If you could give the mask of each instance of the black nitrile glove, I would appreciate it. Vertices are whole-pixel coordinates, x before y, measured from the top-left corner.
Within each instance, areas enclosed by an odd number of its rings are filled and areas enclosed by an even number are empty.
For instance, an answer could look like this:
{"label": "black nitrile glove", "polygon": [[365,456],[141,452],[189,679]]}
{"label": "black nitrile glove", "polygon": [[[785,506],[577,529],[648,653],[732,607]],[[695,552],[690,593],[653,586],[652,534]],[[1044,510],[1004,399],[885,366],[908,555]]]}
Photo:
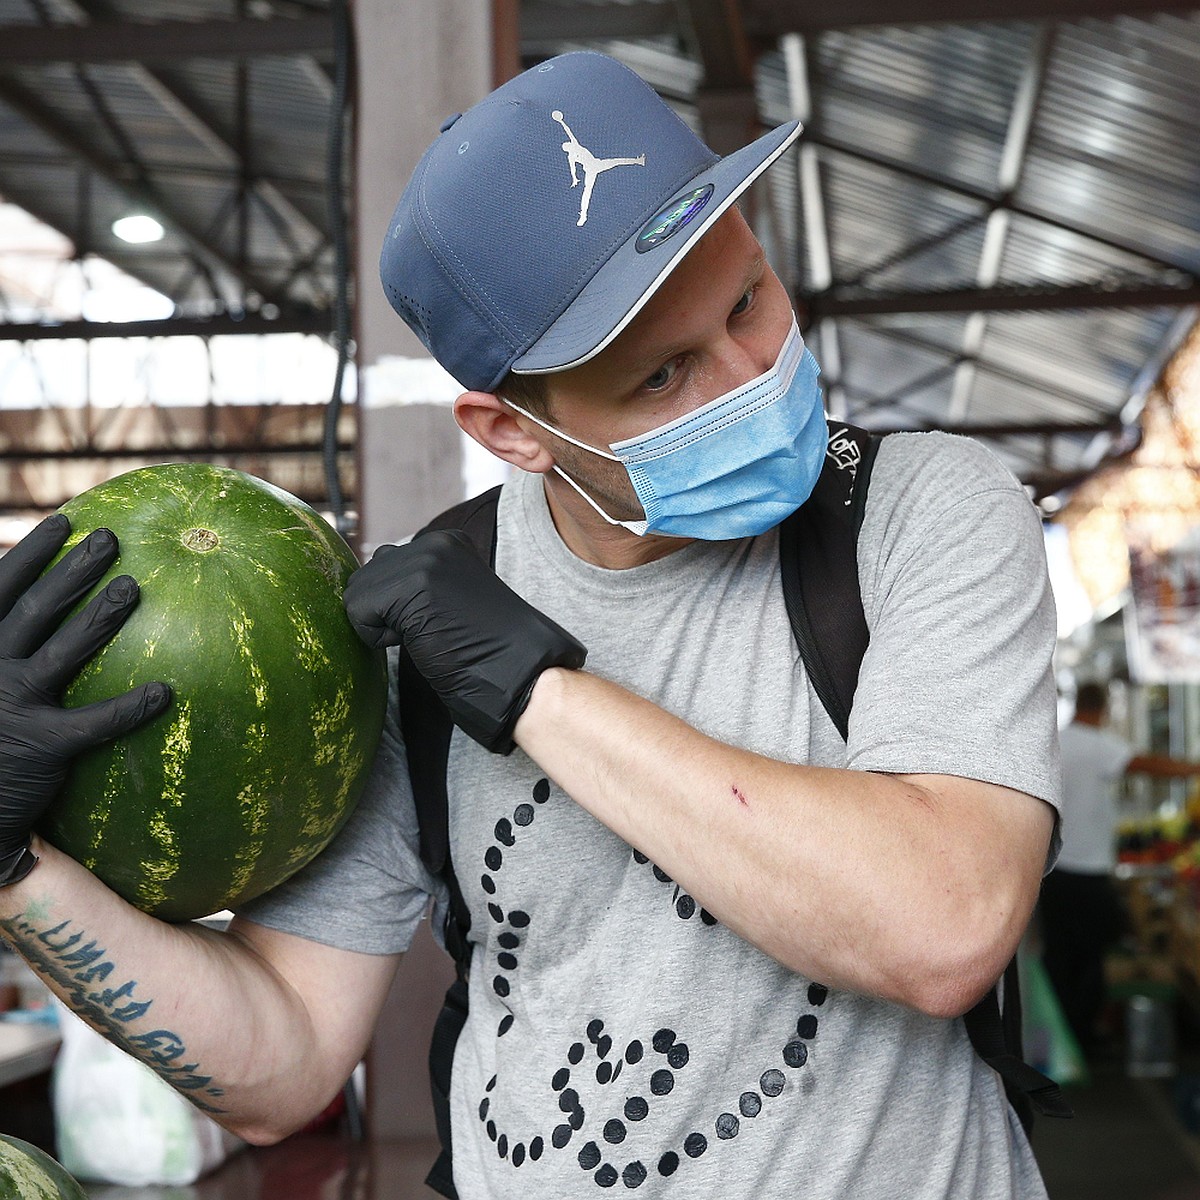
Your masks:
{"label": "black nitrile glove", "polygon": [[383,546],[366,565],[352,575],[345,592],[345,608],[359,637],[373,648],[402,645],[447,708],[456,725],[492,752],[507,754],[513,749],[512,731],[525,708],[538,676],[550,666],[582,667],[587,651],[576,639],[510,589],[476,553],[468,538],[458,531],[436,531],[422,535],[406,546]]}
{"label": "black nitrile glove", "polygon": [[0,560],[0,886],[22,879],[37,861],[29,851],[31,832],[65,780],[70,758],[81,751],[128,732],[164,710],[172,699],[169,687],[161,683],[146,684],[116,698],[73,709],[63,708],[58,699],[82,667],[111,639],[135,605],[139,595],[136,582],[128,576],[116,577],[85,609],[60,628],[64,617],[103,575],[118,554],[117,538],[108,530],[96,530],[76,546],[43,578],[42,573],[71,533],[69,520],[60,513],[46,519]]}

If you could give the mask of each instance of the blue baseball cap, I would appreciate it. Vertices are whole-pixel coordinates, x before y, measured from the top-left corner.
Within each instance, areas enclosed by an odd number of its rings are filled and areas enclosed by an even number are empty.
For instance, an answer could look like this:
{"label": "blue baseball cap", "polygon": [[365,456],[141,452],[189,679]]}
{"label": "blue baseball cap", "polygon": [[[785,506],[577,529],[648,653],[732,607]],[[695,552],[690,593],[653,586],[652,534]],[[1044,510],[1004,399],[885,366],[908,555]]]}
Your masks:
{"label": "blue baseball cap", "polygon": [[466,112],[448,120],[417,166],[397,205],[383,246],[380,268],[387,299],[437,360],[468,390],[494,391],[508,372],[550,374],[581,364],[603,350],[628,324],[688,251],[737,198],[798,136],[799,122],[785,123],[723,159],[710,150],[639,76],[616,60],[594,52],[574,52],[550,59],[510,80]]}

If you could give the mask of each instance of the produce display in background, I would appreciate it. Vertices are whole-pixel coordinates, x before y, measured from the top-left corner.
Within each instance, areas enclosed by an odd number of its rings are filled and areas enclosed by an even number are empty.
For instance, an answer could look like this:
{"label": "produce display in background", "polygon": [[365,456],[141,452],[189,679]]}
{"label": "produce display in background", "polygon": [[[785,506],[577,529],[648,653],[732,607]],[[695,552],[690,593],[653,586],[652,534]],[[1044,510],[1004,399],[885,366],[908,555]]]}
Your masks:
{"label": "produce display in background", "polygon": [[36,1147],[19,1139],[0,1133],[0,1200],[86,1200],[85,1193],[77,1181],[54,1159]]}
{"label": "produce display in background", "polygon": [[117,575],[131,574],[141,586],[141,600],[123,627],[68,688],[64,702],[74,707],[112,696],[139,684],[161,679],[174,689],[172,705],[149,725],[76,758],[65,790],[39,831],[138,907],[166,920],[186,920],[231,908],[274,887],[318,854],[344,822],[362,791],[381,731],[386,700],[386,658],[361,644],[342,609],[343,586],[358,563],[347,544],[313,509],[284,491],[242,472],[205,464],[170,464],[131,471],[80,494],[62,508],[73,526],[66,550],[95,528],[109,527],[119,538],[119,557],[91,595]]}
{"label": "produce display in background", "polygon": [[1147,866],[1170,865],[1182,872],[1194,873],[1200,866],[1200,788],[1193,791],[1182,810],[1161,812],[1138,818],[1121,820],[1116,830],[1118,863],[1132,866]]}

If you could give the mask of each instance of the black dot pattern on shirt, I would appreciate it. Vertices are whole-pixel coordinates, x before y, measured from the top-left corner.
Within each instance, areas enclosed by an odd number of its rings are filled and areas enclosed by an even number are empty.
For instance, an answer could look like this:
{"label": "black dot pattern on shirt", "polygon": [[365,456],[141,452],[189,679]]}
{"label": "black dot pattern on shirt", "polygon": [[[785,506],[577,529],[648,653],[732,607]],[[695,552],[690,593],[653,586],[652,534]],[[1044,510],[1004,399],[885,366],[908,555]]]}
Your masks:
{"label": "black dot pattern on shirt", "polygon": [[685,921],[691,920],[699,912],[702,922],[709,927],[717,924],[716,918],[698,905],[694,898],[683,891],[665,871],[655,864],[644,854],[633,848],[631,854],[634,862],[640,865],[650,865],[654,878],[661,884],[674,885],[671,901],[674,911],[678,918]]}
{"label": "black dot pattern on shirt", "polygon": [[622,1143],[626,1136],[626,1127],[620,1120],[612,1119],[605,1123],[603,1132],[604,1140],[614,1145]]}
{"label": "black dot pattern on shirt", "polygon": [[782,1072],[776,1069],[770,1069],[761,1076],[759,1083],[760,1089],[764,1095],[774,1098],[781,1094],[785,1086],[785,1077]]}
{"label": "black dot pattern on shirt", "polygon": [[[614,1148],[626,1142],[629,1126],[648,1119],[653,1103],[667,1103],[676,1086],[676,1073],[688,1067],[692,1052],[672,1028],[660,1028],[647,1040],[665,1066],[647,1066],[641,1085],[649,1093],[626,1096],[619,1111],[623,1120],[611,1115],[590,1126],[593,1136],[578,1153],[578,1162],[600,1187],[610,1188],[621,1181],[627,1189],[639,1189],[649,1174],[643,1161],[604,1163],[601,1142]],[[499,897],[505,850],[518,849],[522,832],[534,823],[538,806],[547,802],[552,792],[548,781],[541,778],[533,789],[533,804],[523,803],[495,823],[493,844],[483,853],[487,871],[479,877],[482,890],[496,899],[486,905],[493,922],[504,927],[495,935],[498,949],[493,987],[499,996],[509,995],[510,977],[519,967],[522,932],[532,924],[529,913],[521,909],[506,910]],[[575,1135],[589,1125],[577,1088],[570,1087],[572,1068],[580,1065],[588,1052],[583,1040],[570,1043],[565,1064],[553,1073],[550,1084],[565,1119],[550,1130],[548,1139],[538,1136],[519,1142],[497,1127],[497,1113],[488,1095],[480,1100],[479,1117],[500,1158],[517,1168],[542,1159],[547,1139],[556,1151],[567,1148]],[[727,1142],[738,1138],[742,1121],[759,1116],[766,1101],[782,1096],[787,1089],[787,1073],[773,1066],[760,1074],[756,1090],[748,1089],[738,1094],[735,1111],[720,1111],[711,1127],[718,1141]],[[605,1030],[605,1021],[597,1017],[588,1022],[584,1035],[596,1053],[595,1081],[602,1087],[611,1086],[626,1064],[631,1070],[643,1061],[647,1047],[642,1040],[632,1039],[613,1061],[614,1037]],[[674,914],[686,922],[699,915],[704,926],[716,926],[717,920],[644,855],[634,849],[634,862],[651,867],[655,880],[674,889],[671,898]],[[797,1070],[808,1062],[810,1043],[816,1038],[819,1022],[814,1012],[799,1015],[794,1034],[783,1041],[781,1051],[785,1067]],[[709,1138],[697,1130],[685,1138],[681,1150],[688,1159],[698,1159],[709,1150]],[[664,1179],[676,1174],[683,1160],[675,1149],[660,1154],[654,1167]],[[830,993],[824,985],[813,982],[807,988],[807,1001],[813,1009],[824,1005]],[[504,1036],[514,1024],[514,1014],[508,1013],[501,1019],[496,1036]],[[485,1090],[492,1093],[497,1081],[493,1075]]]}
{"label": "black dot pattern on shirt", "polygon": [[784,1047],[782,1053],[783,1059],[788,1067],[797,1068],[804,1066],[807,1061],[808,1053],[807,1047],[802,1041],[794,1040],[787,1043]]}
{"label": "black dot pattern on shirt", "polygon": [[[565,1120],[553,1128],[548,1139],[556,1151],[568,1147],[576,1133],[590,1129],[592,1135],[577,1154],[580,1167],[591,1174],[598,1187],[614,1187],[619,1181],[628,1189],[640,1188],[650,1174],[642,1160],[605,1162],[603,1147],[619,1147],[629,1138],[629,1127],[647,1119],[654,1103],[665,1103],[675,1089],[677,1072],[687,1069],[692,1056],[689,1045],[670,1027],[659,1028],[647,1040],[633,1039],[626,1044],[624,1053],[613,1060],[614,1042],[602,1018],[589,1019],[581,1039],[570,1043],[566,1054],[567,1064],[555,1070],[549,1082]],[[743,1122],[758,1117],[766,1103],[787,1091],[787,1072],[774,1066],[760,1073],[756,1089],[743,1090],[728,1111],[718,1111],[708,1136],[696,1130],[684,1139],[682,1147],[661,1153],[654,1166],[664,1179],[675,1174],[686,1159],[697,1159],[707,1153],[714,1135],[716,1143],[732,1142],[743,1133]],[[582,1065],[590,1042],[598,1060],[594,1076],[600,1086],[610,1085],[624,1065],[634,1070],[650,1049],[666,1066],[649,1066],[648,1094],[628,1095],[621,1104],[620,1116],[609,1115],[590,1125],[578,1089],[570,1086],[573,1068]],[[488,1096],[483,1097],[478,1111],[500,1159],[506,1159],[515,1167],[540,1160],[545,1146],[542,1137],[533,1137],[526,1145],[498,1129]],[[809,1045],[817,1035],[819,1023],[814,1013],[802,1013],[796,1020],[796,1034],[783,1039],[781,1051],[786,1067],[796,1069],[808,1063]],[[826,1001],[829,992],[820,985],[811,985],[808,1000]],[[521,939],[505,930],[506,945],[518,947]],[[490,1093],[497,1083],[494,1075],[486,1088]]]}
{"label": "black dot pattern on shirt", "polygon": [[[512,981],[509,977],[519,967],[519,960],[514,951],[519,948],[521,939],[512,930],[528,928],[531,918],[527,912],[516,908],[507,914],[500,903],[493,901],[487,904],[488,914],[496,924],[509,926],[496,937],[501,950],[497,957],[498,973],[493,977],[492,986],[497,995],[504,998],[511,994]],[[500,848],[511,849],[517,845],[517,830],[526,828],[533,823],[536,813],[534,805],[526,802],[515,807],[512,818],[502,817],[496,821],[493,832],[496,843],[486,848],[483,857],[487,872],[481,875],[480,884],[485,894],[495,897],[500,889],[496,877],[503,871],[504,853]],[[544,804],[551,794],[548,779],[542,778],[533,787],[533,799],[536,804]],[[500,1031],[499,1036],[508,1031],[505,1026]]]}

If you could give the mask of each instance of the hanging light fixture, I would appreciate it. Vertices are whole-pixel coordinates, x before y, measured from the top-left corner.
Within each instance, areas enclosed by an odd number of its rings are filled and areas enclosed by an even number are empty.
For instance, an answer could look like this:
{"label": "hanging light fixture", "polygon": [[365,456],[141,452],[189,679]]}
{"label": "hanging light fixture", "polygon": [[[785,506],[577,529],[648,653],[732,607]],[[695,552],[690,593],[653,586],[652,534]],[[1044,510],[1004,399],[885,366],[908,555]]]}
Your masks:
{"label": "hanging light fixture", "polygon": [[165,231],[161,223],[153,217],[144,213],[131,213],[114,221],[111,228],[115,236],[128,243],[137,244],[156,242],[163,238]]}

